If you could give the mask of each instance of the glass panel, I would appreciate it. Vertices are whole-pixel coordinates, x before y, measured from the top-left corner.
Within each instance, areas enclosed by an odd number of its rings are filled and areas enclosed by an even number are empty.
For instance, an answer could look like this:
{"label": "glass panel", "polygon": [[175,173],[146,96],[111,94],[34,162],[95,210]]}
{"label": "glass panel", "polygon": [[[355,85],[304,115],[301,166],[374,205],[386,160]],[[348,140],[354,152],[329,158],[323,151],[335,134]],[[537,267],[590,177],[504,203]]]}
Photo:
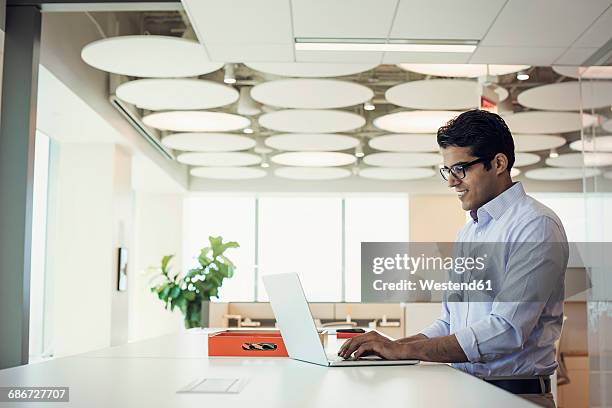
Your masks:
{"label": "glass panel", "polygon": [[361,242],[405,242],[409,240],[409,200],[407,196],[385,196],[381,197],[355,197],[345,198],[345,274],[346,293],[345,301],[350,302],[359,302],[361,289]]}
{"label": "glass panel", "polygon": [[[259,200],[259,275],[294,272],[299,273],[308,301],[340,301],[342,293],[342,198],[326,197],[266,197]],[[267,296],[261,279],[259,278],[258,301],[267,301]]]}
{"label": "glass panel", "polygon": [[255,199],[251,197],[235,197],[229,196],[215,197],[193,196],[185,199],[184,204],[184,242],[183,253],[184,271],[197,265],[197,257],[201,248],[209,245],[208,236],[222,236],[225,241],[235,241],[239,243],[240,247],[236,249],[228,249],[226,255],[237,267],[235,274],[231,279],[225,280],[220,291],[219,301],[254,301],[255,222]]}

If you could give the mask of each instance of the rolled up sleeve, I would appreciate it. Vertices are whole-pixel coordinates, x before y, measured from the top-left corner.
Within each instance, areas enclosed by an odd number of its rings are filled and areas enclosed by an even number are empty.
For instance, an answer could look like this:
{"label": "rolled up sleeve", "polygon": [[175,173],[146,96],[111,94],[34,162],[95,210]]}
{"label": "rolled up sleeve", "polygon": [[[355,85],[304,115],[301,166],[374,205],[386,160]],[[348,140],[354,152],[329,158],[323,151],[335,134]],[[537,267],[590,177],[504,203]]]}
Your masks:
{"label": "rolled up sleeve", "polygon": [[445,336],[450,334],[450,316],[447,303],[443,300],[441,314],[439,318],[433,323],[431,325],[420,331],[420,333],[430,338],[439,337]]}

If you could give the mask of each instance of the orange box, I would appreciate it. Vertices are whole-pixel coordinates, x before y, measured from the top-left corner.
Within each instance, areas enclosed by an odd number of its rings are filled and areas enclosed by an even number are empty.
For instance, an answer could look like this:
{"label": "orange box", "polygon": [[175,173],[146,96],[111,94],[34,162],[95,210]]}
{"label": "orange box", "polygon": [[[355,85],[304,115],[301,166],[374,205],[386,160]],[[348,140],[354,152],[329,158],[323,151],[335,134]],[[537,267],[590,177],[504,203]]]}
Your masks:
{"label": "orange box", "polygon": [[[288,353],[279,330],[227,330],[210,334],[208,335],[208,356],[229,356],[252,357],[287,357]],[[318,333],[322,343],[325,347],[327,340],[327,332],[323,331]]]}

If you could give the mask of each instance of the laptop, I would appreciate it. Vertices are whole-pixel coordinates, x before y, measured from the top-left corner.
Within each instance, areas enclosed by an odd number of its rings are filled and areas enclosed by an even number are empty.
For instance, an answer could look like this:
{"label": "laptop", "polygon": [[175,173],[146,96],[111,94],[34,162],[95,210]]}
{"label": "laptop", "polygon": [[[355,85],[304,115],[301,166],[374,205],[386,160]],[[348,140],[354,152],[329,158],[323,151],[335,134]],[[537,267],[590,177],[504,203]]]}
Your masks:
{"label": "laptop", "polygon": [[293,273],[262,276],[263,281],[286,348],[290,358],[302,361],[330,367],[343,366],[371,366],[394,365],[411,365],[418,364],[419,360],[386,360],[376,356],[353,359],[344,359],[334,354],[327,355],[321,342],[300,281],[298,275]]}

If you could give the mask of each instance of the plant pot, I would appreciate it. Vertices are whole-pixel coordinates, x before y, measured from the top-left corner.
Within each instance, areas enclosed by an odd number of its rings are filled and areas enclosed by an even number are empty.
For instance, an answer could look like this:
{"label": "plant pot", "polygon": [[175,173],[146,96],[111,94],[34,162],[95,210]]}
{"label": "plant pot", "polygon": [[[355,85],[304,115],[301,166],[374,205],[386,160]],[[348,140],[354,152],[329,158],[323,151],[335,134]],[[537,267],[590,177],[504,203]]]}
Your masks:
{"label": "plant pot", "polygon": [[200,327],[204,328],[209,327],[210,309],[210,301],[202,301],[201,304],[201,322]]}

